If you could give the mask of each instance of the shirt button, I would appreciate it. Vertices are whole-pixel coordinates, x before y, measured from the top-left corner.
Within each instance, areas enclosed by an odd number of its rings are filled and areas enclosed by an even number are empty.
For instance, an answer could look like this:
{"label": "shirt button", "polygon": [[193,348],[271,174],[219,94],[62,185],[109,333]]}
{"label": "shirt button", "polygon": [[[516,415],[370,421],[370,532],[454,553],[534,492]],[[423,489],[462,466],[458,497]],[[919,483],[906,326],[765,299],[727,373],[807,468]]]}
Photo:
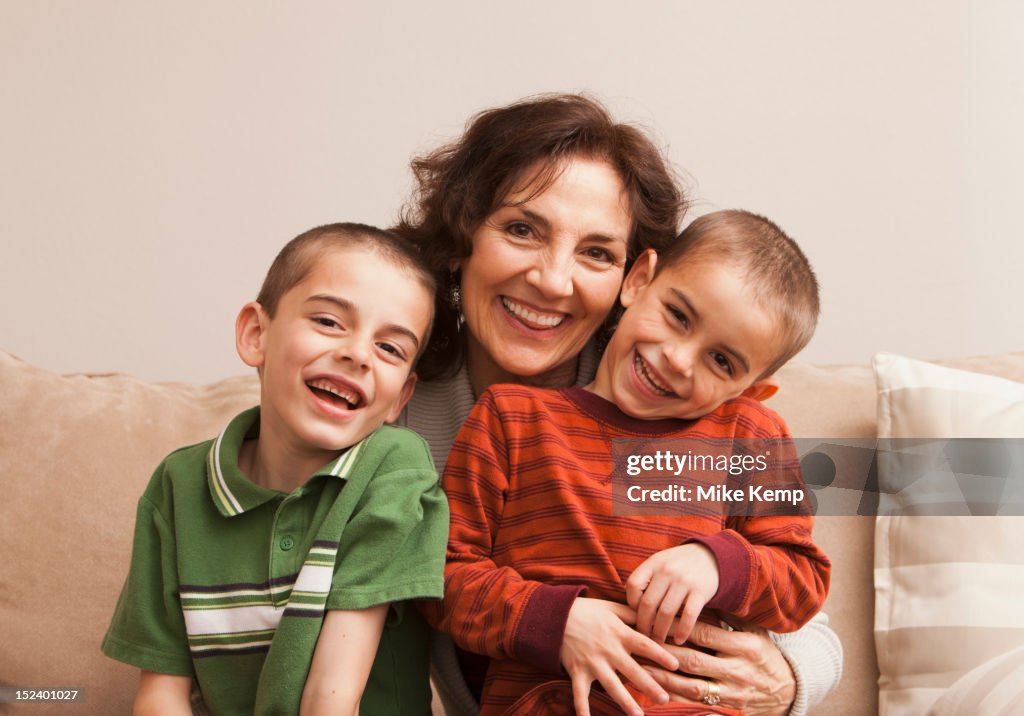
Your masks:
{"label": "shirt button", "polygon": [[291,550],[294,547],[295,543],[294,539],[290,536],[285,536],[281,538],[279,544],[280,548],[285,551]]}

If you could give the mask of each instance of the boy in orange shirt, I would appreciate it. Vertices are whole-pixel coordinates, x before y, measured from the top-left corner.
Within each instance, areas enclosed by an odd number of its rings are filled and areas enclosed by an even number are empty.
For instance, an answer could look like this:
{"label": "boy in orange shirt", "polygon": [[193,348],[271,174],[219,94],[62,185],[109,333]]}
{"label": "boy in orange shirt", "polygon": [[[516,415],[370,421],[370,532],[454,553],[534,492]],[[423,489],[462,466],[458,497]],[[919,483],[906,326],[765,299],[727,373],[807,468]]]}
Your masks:
{"label": "boy in orange shirt", "polygon": [[[481,715],[541,713],[573,701],[578,714],[590,714],[590,686],[597,679],[608,693],[593,696],[593,704],[614,702],[629,713],[642,714],[638,700],[653,713],[684,714],[693,706],[666,703],[668,696],[636,659],[645,658],[673,671],[679,664],[660,644],[670,635],[682,644],[705,606],[776,631],[793,631],[809,621],[823,604],[830,576],[830,562],[811,540],[812,518],[804,516],[741,517],[702,514],[658,518],[619,515],[612,512],[612,439],[781,439],[789,436],[784,421],[757,401],[775,392],[769,377],[811,339],[818,315],[818,288],[812,269],[797,245],[770,221],[747,212],[730,211],[699,218],[660,257],[650,250],[639,257],[624,282],[620,300],[625,310],[603,356],[594,382],[584,388],[548,390],[516,385],[493,386],[481,397],[451,450],[443,480],[452,512],[443,614],[434,620],[462,649],[490,658],[481,701]],[[717,686],[709,681],[704,704],[718,704]],[[572,678],[571,697],[562,669]],[[635,621],[635,632],[623,620]]]}

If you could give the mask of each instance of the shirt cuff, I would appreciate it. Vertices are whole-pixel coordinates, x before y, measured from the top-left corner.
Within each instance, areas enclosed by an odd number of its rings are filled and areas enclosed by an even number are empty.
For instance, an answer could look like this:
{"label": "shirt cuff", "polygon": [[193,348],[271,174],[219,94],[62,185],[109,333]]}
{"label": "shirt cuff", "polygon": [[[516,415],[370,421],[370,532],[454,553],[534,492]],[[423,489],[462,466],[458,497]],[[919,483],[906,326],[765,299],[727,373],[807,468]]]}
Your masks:
{"label": "shirt cuff", "polygon": [[827,615],[819,613],[813,620],[796,632],[784,634],[768,633],[771,638],[789,664],[795,677],[796,692],[789,716],[804,716],[821,701],[838,683],[842,675],[843,651],[837,635],[829,628]]}
{"label": "shirt cuff", "polygon": [[750,578],[750,559],[746,541],[733,532],[726,530],[712,535],[694,537],[683,543],[699,543],[711,550],[717,562],[719,573],[719,587],[713,598],[705,606],[735,614],[748,591]]}
{"label": "shirt cuff", "polygon": [[563,585],[555,586],[542,584],[533,592],[527,603],[514,638],[514,652],[517,659],[550,673],[557,674],[561,672],[560,655],[561,646],[569,611],[577,597],[585,591],[584,587],[576,585]]}

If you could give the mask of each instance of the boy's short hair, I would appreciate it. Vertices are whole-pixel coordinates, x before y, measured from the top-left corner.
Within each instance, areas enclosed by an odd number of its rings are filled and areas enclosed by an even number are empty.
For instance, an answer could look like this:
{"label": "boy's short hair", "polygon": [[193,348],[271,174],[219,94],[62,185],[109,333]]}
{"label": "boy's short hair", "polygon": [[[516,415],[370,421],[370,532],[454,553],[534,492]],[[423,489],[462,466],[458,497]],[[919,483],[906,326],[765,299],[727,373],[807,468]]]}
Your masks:
{"label": "boy's short hair", "polygon": [[730,262],[740,267],[758,302],[778,317],[781,342],[780,354],[761,377],[773,374],[805,346],[814,334],[820,310],[819,287],[814,271],[805,255],[794,240],[788,236],[772,221],[762,216],[743,210],[724,210],[705,215],[692,222],[675,241],[659,253],[655,273],[686,261],[716,259]]}
{"label": "boy's short hair", "polygon": [[[345,222],[319,226],[304,232],[287,243],[276,256],[266,276],[256,299],[271,319],[275,316],[278,303],[285,293],[300,283],[308,276],[317,260],[332,250],[348,248],[371,250],[394,266],[407,270],[427,291],[431,299],[429,303],[432,310],[436,288],[436,281],[416,246],[392,232],[361,223]],[[427,344],[433,324],[433,314],[421,344],[421,348]],[[382,291],[382,300],[386,293]]]}

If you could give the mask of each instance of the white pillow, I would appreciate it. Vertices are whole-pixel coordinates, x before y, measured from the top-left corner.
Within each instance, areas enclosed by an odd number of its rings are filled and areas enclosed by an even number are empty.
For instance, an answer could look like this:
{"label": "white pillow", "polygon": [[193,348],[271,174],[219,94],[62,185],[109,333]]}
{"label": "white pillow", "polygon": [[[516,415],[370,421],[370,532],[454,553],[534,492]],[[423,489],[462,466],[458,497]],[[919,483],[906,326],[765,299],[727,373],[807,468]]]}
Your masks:
{"label": "white pillow", "polygon": [[933,705],[927,716],[975,716],[980,713],[986,716],[1013,716],[1020,713],[1024,694],[1024,646],[988,661],[969,672],[950,687]]}
{"label": "white pillow", "polygon": [[[925,714],[947,687],[969,671],[1024,644],[1024,518],[956,516],[951,517],[879,517],[876,524],[875,565],[875,638],[880,671],[880,712],[888,716]],[[1024,438],[1024,384],[881,353],[873,360],[878,388],[879,438]],[[884,461],[879,462],[881,484],[887,481]]]}

